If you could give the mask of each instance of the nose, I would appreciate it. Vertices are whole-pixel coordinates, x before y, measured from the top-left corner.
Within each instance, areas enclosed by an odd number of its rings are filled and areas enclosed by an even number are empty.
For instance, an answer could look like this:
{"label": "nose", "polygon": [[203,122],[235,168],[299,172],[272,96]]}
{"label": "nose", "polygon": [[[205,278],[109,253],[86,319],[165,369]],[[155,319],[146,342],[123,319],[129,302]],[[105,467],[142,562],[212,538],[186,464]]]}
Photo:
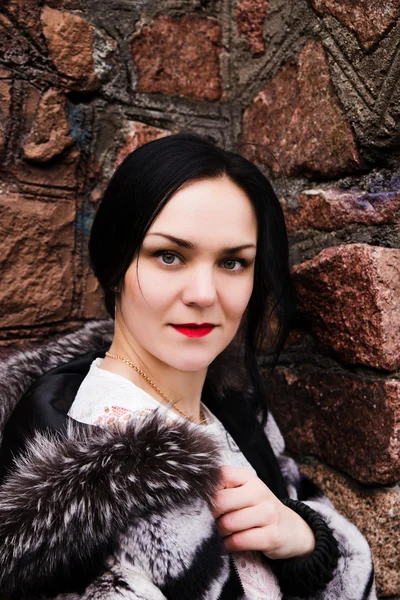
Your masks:
{"label": "nose", "polygon": [[212,305],[217,300],[217,291],[214,279],[214,274],[212,269],[210,266],[200,265],[195,268],[187,271],[182,297],[184,304],[196,304],[203,307]]}

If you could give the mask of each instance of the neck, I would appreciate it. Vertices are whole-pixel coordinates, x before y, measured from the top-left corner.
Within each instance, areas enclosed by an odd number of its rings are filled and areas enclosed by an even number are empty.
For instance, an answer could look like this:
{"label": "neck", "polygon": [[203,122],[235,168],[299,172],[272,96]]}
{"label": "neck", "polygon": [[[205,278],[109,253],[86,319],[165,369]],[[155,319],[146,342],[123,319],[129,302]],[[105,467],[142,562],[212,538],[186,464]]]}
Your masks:
{"label": "neck", "polygon": [[[207,368],[200,371],[180,371],[159,360],[126,336],[119,334],[116,329],[109,352],[123,357],[129,360],[142,370],[163,393],[173,403],[186,415],[200,421],[200,406],[202,390],[206,376]],[[157,400],[165,404],[165,401],[145,379],[131,367],[123,362],[106,356],[100,367],[125,377]]]}

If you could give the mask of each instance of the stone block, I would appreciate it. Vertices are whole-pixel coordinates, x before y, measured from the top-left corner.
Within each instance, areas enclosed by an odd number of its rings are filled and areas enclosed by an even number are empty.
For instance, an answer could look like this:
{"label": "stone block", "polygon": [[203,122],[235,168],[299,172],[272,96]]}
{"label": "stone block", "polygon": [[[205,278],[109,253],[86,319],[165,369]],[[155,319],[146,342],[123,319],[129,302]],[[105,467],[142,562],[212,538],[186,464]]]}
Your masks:
{"label": "stone block", "polygon": [[300,469],[313,480],[332,501],[336,509],[358,527],[369,543],[373,555],[378,593],[379,597],[400,594],[400,554],[398,550],[400,543],[400,490],[399,485],[388,488],[375,489],[359,486],[343,475],[321,464],[313,464],[299,463]]}
{"label": "stone block", "polygon": [[300,52],[296,61],[290,60],[280,70],[255,97],[244,113],[241,141],[245,143],[258,144],[260,147],[247,147],[246,154],[250,159],[270,167],[275,176],[283,174],[287,176],[301,175],[323,177],[332,177],[357,169],[360,163],[354,135],[333,89],[327,60],[321,42],[309,39]]}
{"label": "stone block", "polygon": [[[17,190],[41,196],[45,187],[44,195],[67,197],[77,186],[77,169],[80,158],[80,149],[75,145],[71,145],[72,137],[67,134],[69,127],[66,117],[65,98],[61,92],[51,89],[42,96],[36,87],[27,82],[18,82],[21,86],[20,93],[22,97],[22,118],[20,128],[21,146],[21,156],[13,166],[13,173],[20,183]],[[29,154],[25,154],[24,140],[28,142],[27,149]],[[51,110],[47,113],[47,107]]]}
{"label": "stone block", "polygon": [[350,2],[347,0],[312,0],[313,7],[321,14],[329,14],[333,16],[342,24],[354,32],[363,46],[368,50],[382,37],[384,33],[396,19],[400,13],[400,6],[398,0],[385,0],[385,2],[380,2],[376,0],[353,0]]}
{"label": "stone block", "polygon": [[29,189],[39,196],[43,193],[42,186],[52,188],[45,191],[44,195],[50,195],[58,190],[57,195],[61,195],[66,194],[65,188],[68,190],[75,190],[78,184],[78,167],[80,159],[80,149],[74,145],[69,148],[60,156],[56,156],[51,162],[42,164],[24,161],[17,162],[13,170],[14,175],[19,181],[21,186],[27,185]]}
{"label": "stone block", "polygon": [[365,244],[351,244],[326,248],[312,259],[292,267],[293,277],[297,290],[300,310],[308,322],[314,335],[325,348],[331,349],[344,361],[392,371],[400,368],[400,249],[395,249],[372,246]]}
{"label": "stone block", "polygon": [[114,167],[118,167],[127,155],[135,150],[142,145],[153,140],[171,135],[171,131],[155,127],[136,121],[128,121],[125,122],[122,134],[123,139],[123,143],[118,152]]}
{"label": "stone block", "polygon": [[75,203],[68,201],[48,202],[25,198],[17,194],[0,194],[0,270],[2,274],[2,283],[0,291],[0,327],[26,327],[66,319],[70,314],[74,285],[73,257],[74,249],[74,235]]}
{"label": "stone block", "polygon": [[70,133],[70,126],[67,119],[66,98],[64,94],[58,90],[50,89],[45,92],[40,101],[35,118],[30,131],[24,142],[23,151],[24,158],[35,162],[46,162],[61,153],[67,148],[73,144],[73,139]]}
{"label": "stone block", "polygon": [[255,56],[262,55],[265,51],[265,46],[263,36],[263,30],[266,14],[269,7],[269,0],[239,0],[236,11],[236,21],[239,34],[247,39],[250,49]]}
{"label": "stone block", "polygon": [[221,41],[221,26],[215,18],[187,14],[182,17],[174,17],[163,15],[156,18],[151,24],[142,26],[140,30],[134,36],[131,43],[132,56],[137,70],[138,81],[137,88],[139,92],[156,93],[213,101],[219,100],[221,96],[221,90],[219,56],[222,48]]}
{"label": "stone block", "polygon": [[359,189],[343,190],[335,188],[321,189],[317,188],[303,191],[297,198],[298,206],[293,210],[288,210],[285,203],[281,203],[285,214],[285,221],[289,232],[310,228],[327,231],[333,231],[355,223],[366,225],[391,224],[400,218],[400,191],[370,193]]}
{"label": "stone block", "polygon": [[329,370],[309,365],[295,367],[278,366],[267,378],[269,403],[286,440],[288,448],[296,454],[312,454],[348,474],[363,484],[392,484],[400,479],[400,380],[395,378],[379,379],[375,376],[359,376],[342,370]]}
{"label": "stone block", "polygon": [[66,196],[76,189],[84,177],[84,173],[78,169],[81,155],[80,147],[73,143],[72,129],[69,122],[65,97],[61,91],[50,88],[42,96],[36,87],[27,82],[19,82],[22,102],[22,116],[19,129],[21,141],[21,152],[12,168],[13,174],[19,181],[18,192],[21,188],[24,192],[42,195],[42,187],[48,188],[45,194],[52,196]]}
{"label": "stone block", "polygon": [[41,21],[50,57],[62,78],[64,84],[69,90],[87,91],[93,91],[99,87],[100,82],[96,73],[93,55],[94,51],[94,29],[85,19],[78,15],[66,11],[54,9],[44,5],[41,14]]}

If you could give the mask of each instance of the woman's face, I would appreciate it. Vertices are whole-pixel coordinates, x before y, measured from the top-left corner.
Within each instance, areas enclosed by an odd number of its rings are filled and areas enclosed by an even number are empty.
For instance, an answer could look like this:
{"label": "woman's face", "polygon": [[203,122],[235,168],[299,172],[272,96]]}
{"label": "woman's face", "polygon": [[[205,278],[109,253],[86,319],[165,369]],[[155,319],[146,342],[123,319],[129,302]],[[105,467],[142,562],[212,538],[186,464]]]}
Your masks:
{"label": "woman's face", "polygon": [[[257,239],[257,222],[251,202],[244,191],[229,179],[225,177],[187,183],[173,195],[151,226],[140,249],[139,258],[135,257],[126,273],[118,306],[117,321],[139,355],[145,359],[144,351],[160,361],[182,371],[198,371],[207,367],[227,346],[235,336],[252,293]],[[190,337],[172,326],[189,323],[216,325],[209,333],[200,337]]]}

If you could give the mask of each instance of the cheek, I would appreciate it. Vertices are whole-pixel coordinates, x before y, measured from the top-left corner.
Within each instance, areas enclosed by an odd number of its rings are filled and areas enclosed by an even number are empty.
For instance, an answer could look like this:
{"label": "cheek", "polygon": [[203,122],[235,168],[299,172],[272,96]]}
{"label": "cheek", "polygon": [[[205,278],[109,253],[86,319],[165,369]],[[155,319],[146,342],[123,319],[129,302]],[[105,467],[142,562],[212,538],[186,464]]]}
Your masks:
{"label": "cheek", "polygon": [[243,280],[238,284],[227,287],[225,285],[223,292],[223,301],[226,313],[229,319],[235,322],[240,321],[251,297],[253,286],[253,281],[251,277],[247,280]]}
{"label": "cheek", "polygon": [[171,278],[161,278],[152,268],[140,269],[140,262],[138,272],[136,270],[136,265],[132,265],[128,270],[125,277],[124,288],[124,294],[122,306],[128,308],[137,315],[145,313],[150,317],[160,315],[170,305],[174,298],[174,289]]}

